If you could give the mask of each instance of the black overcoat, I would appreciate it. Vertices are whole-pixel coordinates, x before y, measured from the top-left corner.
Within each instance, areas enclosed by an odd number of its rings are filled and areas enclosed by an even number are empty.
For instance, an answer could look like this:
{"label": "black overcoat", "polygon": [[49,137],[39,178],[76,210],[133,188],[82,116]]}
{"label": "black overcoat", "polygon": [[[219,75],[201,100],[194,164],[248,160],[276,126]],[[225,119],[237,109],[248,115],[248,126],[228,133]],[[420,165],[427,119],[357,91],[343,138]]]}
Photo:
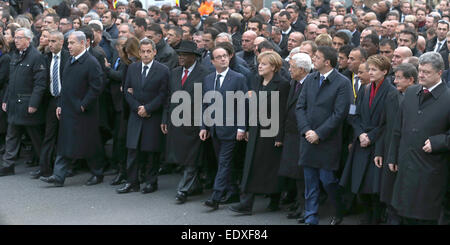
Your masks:
{"label": "black overcoat", "polygon": [[[47,70],[44,56],[39,53],[31,44],[23,53],[22,56],[17,50],[12,54],[9,71],[9,82],[4,100],[7,104],[8,123],[19,125],[37,125],[45,123],[45,116],[46,108],[42,106],[45,92],[48,87],[47,84]],[[32,114],[28,113],[28,107],[32,107],[37,108],[37,111]]]}
{"label": "black overcoat", "polygon": [[[200,126],[194,126],[194,118],[197,118],[197,122],[201,122],[202,105],[200,104],[195,112],[194,105],[194,85],[200,85],[202,85],[204,79],[208,72],[198,61],[194,68],[182,87],[183,67],[178,67],[172,70],[169,83],[169,98],[164,109],[163,122],[164,124],[168,125],[168,134],[166,140],[166,162],[177,163],[181,165],[194,166],[200,164],[199,153],[202,141],[199,139]],[[180,91],[188,92],[190,99],[190,111],[190,125],[175,126],[171,119],[171,115],[175,108],[181,104],[182,100],[173,103],[169,100],[173,94]],[[181,118],[187,116],[186,114],[175,114]],[[200,89],[198,96],[201,96],[202,90],[201,86],[198,89]]]}
{"label": "black overcoat", "polygon": [[[10,58],[9,54],[4,53],[0,55],[0,95],[2,99],[5,93],[9,80],[9,76]],[[0,133],[6,133],[7,129],[7,114],[2,110],[0,110]]]}
{"label": "black overcoat", "polygon": [[[169,69],[164,65],[153,59],[153,63],[146,77],[144,82],[142,82],[142,62],[132,63],[128,68],[124,91],[125,91],[125,97],[130,107],[130,113],[128,122],[127,139],[127,148],[150,152],[161,152],[163,144],[163,135],[160,126],[162,122],[163,106],[167,99],[169,76]],[[150,117],[143,118],[138,115],[138,106],[144,105],[147,114],[150,114]],[[128,87],[133,89],[133,95],[128,91]]]}
{"label": "black overcoat", "polygon": [[[246,150],[241,191],[251,193],[275,193],[279,191],[278,182],[278,171],[280,167],[280,163],[282,147],[275,147],[275,142],[282,142],[285,118],[285,111],[287,99],[289,91],[289,83],[277,73],[276,73],[271,81],[266,86],[262,86],[263,78],[259,78],[258,86],[255,89],[255,94],[259,96],[258,101],[258,107],[264,105],[261,100],[266,100],[268,118],[272,118],[273,112],[271,111],[272,101],[272,96],[271,92],[275,91],[279,92],[279,96],[278,107],[274,108],[279,112],[278,126],[279,124],[279,130],[277,135],[273,137],[261,137],[260,132],[263,129],[267,130],[270,127],[275,125],[262,126],[258,116],[258,126],[253,126],[249,127],[249,137]],[[267,98],[265,99],[258,93],[262,91],[267,92]]]}
{"label": "black overcoat", "polygon": [[[341,177],[340,184],[345,187],[350,186],[352,192],[356,194],[361,193],[370,194],[375,193],[379,193],[381,173],[381,170],[374,164],[375,148],[378,143],[384,125],[380,124],[381,117],[385,109],[391,105],[386,103],[386,98],[398,92],[391,84],[389,80],[385,79],[379,88],[369,108],[370,95],[372,91],[372,84],[364,88],[364,93],[359,93],[360,97],[356,106],[356,114],[351,122],[354,133],[354,139]],[[364,133],[368,134],[370,145],[364,148],[360,146],[359,136]]]}
{"label": "black overcoat", "polygon": [[[448,170],[450,159],[450,106],[450,89],[443,83],[430,92],[432,97],[419,106],[419,98],[423,92],[422,85],[415,85],[408,88],[405,93],[405,98],[399,109],[398,119],[393,132],[392,142],[390,148],[388,162],[398,164],[398,171],[394,187],[391,205],[397,210],[399,215],[405,217],[426,220],[438,220],[442,208],[444,196],[447,190]],[[427,138],[431,140],[432,153],[426,153],[422,149]]]}
{"label": "black overcoat", "polygon": [[[86,51],[82,56],[73,63],[69,60],[65,65],[64,71],[62,77],[62,82],[61,91],[58,102],[58,106],[61,107],[61,114],[59,128],[57,148],[58,154],[64,157],[75,159],[89,158],[93,157],[100,152],[102,147],[100,138],[99,127],[98,97],[101,91],[101,81],[103,74],[100,65],[94,57]],[[83,113],[81,109],[82,105],[86,109]]]}

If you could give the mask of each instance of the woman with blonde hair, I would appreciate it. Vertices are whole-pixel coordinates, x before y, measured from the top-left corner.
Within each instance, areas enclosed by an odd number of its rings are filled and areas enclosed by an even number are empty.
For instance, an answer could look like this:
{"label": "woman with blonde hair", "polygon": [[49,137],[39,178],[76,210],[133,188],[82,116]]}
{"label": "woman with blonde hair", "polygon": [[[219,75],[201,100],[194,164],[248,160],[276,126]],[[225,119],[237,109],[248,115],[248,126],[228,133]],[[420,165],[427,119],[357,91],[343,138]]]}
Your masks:
{"label": "woman with blonde hair", "polygon": [[[243,176],[241,183],[241,189],[242,195],[239,204],[231,206],[229,210],[243,214],[251,215],[255,194],[269,194],[271,198],[270,203],[266,210],[275,211],[279,209],[280,192],[278,181],[278,172],[281,159],[285,111],[289,90],[289,82],[284,79],[279,73],[282,66],[282,59],[279,54],[273,51],[267,51],[261,53],[258,57],[258,82],[252,95],[258,102],[258,107],[259,111],[265,110],[267,117],[277,121],[272,121],[271,125],[262,125],[259,112],[257,126],[250,126],[246,139],[248,142],[245,157]],[[275,134],[265,135],[261,133],[272,130],[276,130]]]}
{"label": "woman with blonde hair", "polygon": [[37,49],[41,54],[45,54],[49,52],[50,52],[48,47],[49,43],[50,32],[47,30],[43,30],[39,39],[39,47],[38,45]]}
{"label": "woman with blonde hair", "polygon": [[350,188],[353,193],[358,195],[365,209],[364,215],[359,224],[377,224],[381,222],[382,207],[379,198],[381,180],[382,166],[382,162],[378,161],[374,164],[375,152],[375,145],[378,144],[381,137],[382,127],[380,124],[384,110],[391,105],[388,103],[390,96],[396,96],[396,89],[392,85],[390,80],[386,78],[391,66],[389,59],[384,56],[378,55],[373,55],[367,59],[370,84],[365,86],[359,94],[355,110],[350,109],[350,113],[354,117],[351,123],[355,135],[350,152],[341,177],[340,185]]}

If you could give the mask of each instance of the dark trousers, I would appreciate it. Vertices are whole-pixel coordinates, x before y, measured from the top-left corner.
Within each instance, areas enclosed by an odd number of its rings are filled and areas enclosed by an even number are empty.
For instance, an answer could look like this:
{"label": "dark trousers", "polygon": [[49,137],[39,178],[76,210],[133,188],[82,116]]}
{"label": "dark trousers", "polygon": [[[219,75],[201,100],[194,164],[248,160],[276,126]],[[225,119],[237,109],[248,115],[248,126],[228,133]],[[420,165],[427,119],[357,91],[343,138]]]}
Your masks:
{"label": "dark trousers", "polygon": [[128,149],[127,164],[127,182],[131,184],[136,186],[140,184],[139,179],[139,172],[140,162],[142,162],[145,169],[144,178],[144,182],[148,184],[157,184],[157,180],[159,167],[159,160],[160,152],[147,152],[136,149]]}
{"label": "dark trousers", "polygon": [[186,194],[192,191],[195,187],[199,185],[199,167],[195,166],[186,166],[183,173],[183,176],[178,185],[178,190],[177,188],[178,193],[184,193]]}
{"label": "dark trousers", "polygon": [[219,201],[224,196],[225,192],[231,190],[231,163],[233,155],[233,151],[236,144],[236,140],[220,140],[216,138],[213,138],[213,142],[218,161],[218,168],[214,183],[211,199],[215,201]]}
{"label": "dark trousers", "polygon": [[121,173],[126,174],[126,163],[127,155],[126,140],[127,120],[123,118],[122,112],[116,112],[114,119],[113,140],[112,163],[114,164],[114,168],[117,168]]}
{"label": "dark trousers", "polygon": [[[74,160],[75,159],[68,158],[58,155],[57,154],[56,158],[53,174],[57,179],[59,181],[63,183],[68,173],[68,169]],[[103,162],[101,161],[102,157],[101,155],[98,155],[91,158],[86,159],[87,163],[92,175],[99,176],[103,176]]]}
{"label": "dark trousers", "polygon": [[35,156],[39,157],[41,150],[41,146],[43,135],[42,125],[30,126],[17,125],[13,124],[9,124],[8,126],[5,145],[5,152],[3,156],[3,167],[9,167],[14,166],[17,159],[20,147],[22,136],[26,131],[31,140]]}
{"label": "dark trousers", "polygon": [[322,182],[324,188],[330,197],[333,204],[336,209],[335,211],[335,215],[341,217],[342,215],[342,210],[340,196],[337,191],[338,187],[338,180],[335,176],[333,171],[322,169],[308,167],[304,166],[305,186],[305,213],[306,223],[315,224],[319,224],[319,219],[318,212],[319,206],[320,182]]}
{"label": "dark trousers", "polygon": [[45,176],[51,175],[52,171],[51,172],[53,160],[56,154],[56,145],[58,133],[59,122],[56,116],[57,100],[53,95],[50,99],[47,109],[46,115],[45,134],[42,144],[42,147],[39,161],[40,169],[41,173]]}
{"label": "dark trousers", "polygon": [[402,224],[405,225],[438,225],[438,221],[436,220],[424,220],[416,219],[412,218],[402,217]]}
{"label": "dark trousers", "polygon": [[[255,194],[253,193],[242,193],[240,197],[240,205],[241,205],[246,208],[252,210],[255,198]],[[280,200],[280,193],[274,193],[269,195],[270,197],[270,201],[271,205],[275,205],[277,206]]]}

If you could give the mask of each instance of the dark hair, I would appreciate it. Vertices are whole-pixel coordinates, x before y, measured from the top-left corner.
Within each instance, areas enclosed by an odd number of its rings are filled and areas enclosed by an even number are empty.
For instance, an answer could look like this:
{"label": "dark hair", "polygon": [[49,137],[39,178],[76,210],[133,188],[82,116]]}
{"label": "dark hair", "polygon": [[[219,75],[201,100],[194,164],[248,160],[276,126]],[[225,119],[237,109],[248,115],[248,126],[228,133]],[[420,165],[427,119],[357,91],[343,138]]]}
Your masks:
{"label": "dark hair", "polygon": [[104,14],[109,13],[107,12],[111,13],[111,18],[113,19],[117,19],[119,15],[118,16],[118,12],[108,9],[107,9]]}
{"label": "dark hair", "polygon": [[183,31],[180,27],[176,26],[172,26],[167,30],[171,30],[175,31],[175,34],[180,37],[183,35]]}
{"label": "dark hair", "polygon": [[293,12],[299,13],[299,9],[300,10],[298,6],[295,4],[291,4],[287,6],[286,9],[292,9],[295,11]]}
{"label": "dark hair", "polygon": [[148,9],[148,11],[154,12],[158,15],[159,15],[161,11],[160,11],[159,7],[155,6],[150,6]]}
{"label": "dark hair", "polygon": [[344,20],[348,18],[352,18],[351,19],[354,24],[357,24],[358,23],[358,19],[356,15],[354,14],[347,14],[344,16]]}
{"label": "dark hair", "polygon": [[367,35],[366,38],[365,36],[363,40],[367,40],[366,39],[371,41],[374,45],[379,46],[379,37],[375,34],[371,33],[373,34]]}
{"label": "dark hair", "polygon": [[378,46],[384,46],[389,45],[392,50],[395,50],[396,46],[396,45],[395,41],[387,38],[385,38],[380,41],[380,45]]}
{"label": "dark hair", "polygon": [[238,32],[240,32],[241,27],[241,23],[238,19],[234,18],[229,18],[227,21],[228,28],[229,26],[232,30],[234,27],[238,27],[237,33]]}
{"label": "dark hair", "polygon": [[217,22],[213,24],[212,27],[216,28],[219,32],[219,33],[224,32],[228,32],[227,24],[223,22]]}
{"label": "dark hair", "polygon": [[90,27],[92,31],[97,32],[102,32],[102,27],[99,25],[95,23],[92,23],[88,25],[89,29]]}
{"label": "dark hair", "polygon": [[[230,56],[234,54],[234,48],[232,44],[228,42],[223,42],[219,43],[215,46],[217,47],[225,49]],[[214,51],[211,51],[211,55],[212,53]]]}
{"label": "dark hair", "polygon": [[413,64],[409,63],[404,63],[399,65],[395,68],[394,69],[394,73],[398,71],[400,71],[402,72],[404,77],[406,78],[410,78],[413,77],[414,79],[414,83],[417,83],[418,73],[417,69],[416,68]]}
{"label": "dark hair", "polygon": [[145,19],[144,18],[136,17],[133,21],[134,24],[135,22],[136,26],[140,27],[144,27],[144,29],[147,29],[147,23]]}
{"label": "dark hair", "polygon": [[258,45],[258,52],[261,53],[261,50],[264,49],[269,49],[274,50],[274,46],[268,41],[266,40],[262,42]]}
{"label": "dark hair", "polygon": [[204,21],[203,23],[209,26],[211,26],[215,23],[218,22],[218,19],[212,16],[208,16]]}
{"label": "dark hair", "polygon": [[137,8],[143,8],[143,7],[142,3],[138,0],[133,0],[132,3],[134,4],[135,8],[139,9]]}
{"label": "dark hair", "polygon": [[340,38],[344,40],[344,44],[346,45],[350,42],[350,38],[349,37],[346,33],[342,32],[337,32],[334,37],[336,37]]}
{"label": "dark hair", "polygon": [[47,15],[43,18],[48,17],[52,17],[52,18],[55,23],[59,23],[60,19],[60,17],[56,14],[49,14]]}
{"label": "dark hair", "polygon": [[399,33],[402,34],[407,34],[412,36],[412,39],[413,43],[417,42],[418,36],[417,37],[417,32],[414,30],[410,28],[407,28],[403,30]]}
{"label": "dark hair", "polygon": [[86,37],[86,39],[88,39],[92,42],[94,38],[94,36],[93,32],[91,28],[87,26],[83,26],[78,30],[84,33]]}
{"label": "dark hair", "polygon": [[359,46],[354,48],[350,51],[358,51],[360,52],[360,56],[366,60],[368,59],[368,54],[366,50]]}
{"label": "dark hair", "polygon": [[192,35],[196,32],[196,29],[190,24],[185,24],[181,26],[184,27],[188,27],[189,29],[189,34]]}
{"label": "dark hair", "polygon": [[348,57],[353,48],[353,46],[351,45],[346,45],[342,46],[339,50],[338,53],[344,53],[346,57]]}
{"label": "dark hair", "polygon": [[234,49],[232,50],[228,49],[230,48],[225,46],[226,45],[221,45],[229,42],[221,42],[223,43],[218,43],[211,51],[211,57],[213,61],[215,58],[213,54],[215,50],[219,49],[223,49],[228,53],[226,54],[231,55],[233,53]]}
{"label": "dark hair", "polygon": [[204,34],[209,34],[211,35],[213,40],[215,40],[217,36],[219,33],[219,32],[216,28],[212,27],[208,27],[210,28],[206,28],[204,31]]}
{"label": "dark hair", "polygon": [[263,26],[263,22],[258,18],[254,17],[248,20],[249,24],[250,22],[253,23],[257,23],[258,25],[259,32],[260,31],[262,31]]}
{"label": "dark hair", "polygon": [[163,32],[159,24],[153,23],[154,24],[150,24],[149,27],[148,25],[146,30],[149,31],[154,31],[156,34],[163,35]]}
{"label": "dark hair", "polygon": [[338,60],[337,62],[338,57],[338,53],[337,53],[336,49],[333,48],[328,46],[319,46],[317,50],[317,51],[322,53],[324,57],[325,60],[329,60],[332,67],[336,67]]}
{"label": "dark hair", "polygon": [[291,18],[291,16],[289,12],[285,11],[281,11],[279,15],[279,17],[286,16],[289,21]]}

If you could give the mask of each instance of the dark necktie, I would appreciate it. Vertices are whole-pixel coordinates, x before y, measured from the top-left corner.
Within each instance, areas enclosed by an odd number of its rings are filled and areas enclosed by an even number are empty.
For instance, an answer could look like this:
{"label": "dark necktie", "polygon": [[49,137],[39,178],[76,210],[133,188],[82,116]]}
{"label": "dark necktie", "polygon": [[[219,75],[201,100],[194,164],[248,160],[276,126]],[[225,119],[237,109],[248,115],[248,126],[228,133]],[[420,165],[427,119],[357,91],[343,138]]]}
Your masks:
{"label": "dark necktie", "polygon": [[58,73],[59,69],[58,68],[58,56],[55,55],[54,58],[54,63],[52,69],[52,84],[53,94],[55,97],[59,95],[59,90]]}
{"label": "dark necktie", "polygon": [[186,69],[184,72],[184,75],[182,79],[182,86],[184,86],[185,81],[186,81],[188,76],[189,70]]}
{"label": "dark necktie", "polygon": [[302,84],[299,82],[298,81],[295,88],[295,92],[297,92],[300,88]]}
{"label": "dark necktie", "polygon": [[420,95],[419,99],[420,105],[421,105],[432,96],[431,92],[427,89],[423,89],[422,93]]}
{"label": "dark necktie", "polygon": [[72,57],[71,60],[71,64],[72,64],[76,61],[75,57]]}
{"label": "dark necktie", "polygon": [[144,68],[142,69],[144,69],[142,73],[142,80],[141,81],[143,86],[146,78],[148,66],[144,66]]}
{"label": "dark necktie", "polygon": [[218,74],[215,82],[215,90],[219,89],[220,87],[220,80],[221,76],[222,75]]}
{"label": "dark necktie", "polygon": [[325,78],[323,75],[321,76],[320,77],[319,84],[319,88],[320,88]]}

